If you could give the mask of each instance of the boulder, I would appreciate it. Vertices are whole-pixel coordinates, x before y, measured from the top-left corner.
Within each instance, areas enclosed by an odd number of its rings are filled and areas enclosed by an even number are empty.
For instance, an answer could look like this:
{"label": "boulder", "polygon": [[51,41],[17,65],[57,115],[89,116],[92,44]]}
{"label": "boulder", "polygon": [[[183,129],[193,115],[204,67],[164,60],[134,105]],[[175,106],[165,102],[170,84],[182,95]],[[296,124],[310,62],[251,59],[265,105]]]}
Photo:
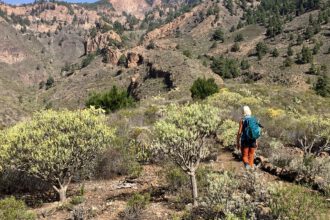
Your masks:
{"label": "boulder", "polygon": [[141,55],[134,52],[130,52],[132,53],[128,53],[128,68],[132,68],[136,67],[142,63],[143,59]]}

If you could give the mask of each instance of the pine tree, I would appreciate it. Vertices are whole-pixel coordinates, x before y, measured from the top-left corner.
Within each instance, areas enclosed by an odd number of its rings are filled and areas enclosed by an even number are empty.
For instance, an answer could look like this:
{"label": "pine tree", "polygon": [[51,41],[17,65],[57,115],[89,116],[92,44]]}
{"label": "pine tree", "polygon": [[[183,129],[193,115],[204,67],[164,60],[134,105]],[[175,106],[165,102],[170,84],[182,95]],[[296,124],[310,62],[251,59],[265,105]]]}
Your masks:
{"label": "pine tree", "polygon": [[272,52],[272,56],[274,57],[278,57],[279,56],[279,52],[277,48],[275,48]]}
{"label": "pine tree", "polygon": [[268,51],[268,49],[267,45],[263,42],[259,42],[256,46],[256,50],[258,59],[260,60],[264,57],[262,56],[265,56]]}
{"label": "pine tree", "polygon": [[319,77],[314,87],[314,89],[318,95],[325,97],[329,97],[330,95],[330,78],[328,76],[324,75],[320,77]]}
{"label": "pine tree", "polygon": [[313,56],[312,52],[308,47],[304,46],[303,47],[301,51],[301,56],[299,58],[298,62],[302,64],[311,63],[313,60]]}

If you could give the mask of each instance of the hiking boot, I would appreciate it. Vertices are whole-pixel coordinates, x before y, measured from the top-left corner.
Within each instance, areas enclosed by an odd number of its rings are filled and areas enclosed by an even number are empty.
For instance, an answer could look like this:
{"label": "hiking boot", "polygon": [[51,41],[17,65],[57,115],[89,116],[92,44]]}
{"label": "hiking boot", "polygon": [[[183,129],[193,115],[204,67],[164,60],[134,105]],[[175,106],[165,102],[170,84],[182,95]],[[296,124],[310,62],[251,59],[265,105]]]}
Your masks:
{"label": "hiking boot", "polygon": [[246,170],[251,170],[251,166],[248,164],[243,165],[245,166]]}

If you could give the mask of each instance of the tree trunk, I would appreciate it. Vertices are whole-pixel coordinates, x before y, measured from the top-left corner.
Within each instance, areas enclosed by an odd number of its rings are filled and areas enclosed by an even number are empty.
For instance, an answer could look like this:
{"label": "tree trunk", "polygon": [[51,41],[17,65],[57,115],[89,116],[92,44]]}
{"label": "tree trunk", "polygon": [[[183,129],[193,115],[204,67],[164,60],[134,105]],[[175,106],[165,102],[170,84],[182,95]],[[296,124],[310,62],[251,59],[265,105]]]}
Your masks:
{"label": "tree trunk", "polygon": [[63,187],[62,185],[58,188],[55,186],[53,186],[53,187],[58,194],[59,196],[60,202],[64,202],[66,199],[66,194],[68,185],[64,185]]}
{"label": "tree trunk", "polygon": [[190,173],[190,177],[192,186],[192,191],[193,201],[193,205],[194,207],[198,206],[198,202],[197,201],[198,195],[197,184],[196,179],[195,172],[191,172],[193,173]]}
{"label": "tree trunk", "polygon": [[66,197],[67,187],[62,187],[64,188],[59,189],[58,194],[59,194],[60,202],[64,202],[66,199]]}
{"label": "tree trunk", "polygon": [[70,185],[71,179],[73,177],[69,177],[67,182],[61,183],[62,182],[58,180],[58,183],[59,187],[56,187],[54,184],[53,187],[58,194],[59,196],[60,202],[64,202],[66,199],[66,194],[69,183]]}

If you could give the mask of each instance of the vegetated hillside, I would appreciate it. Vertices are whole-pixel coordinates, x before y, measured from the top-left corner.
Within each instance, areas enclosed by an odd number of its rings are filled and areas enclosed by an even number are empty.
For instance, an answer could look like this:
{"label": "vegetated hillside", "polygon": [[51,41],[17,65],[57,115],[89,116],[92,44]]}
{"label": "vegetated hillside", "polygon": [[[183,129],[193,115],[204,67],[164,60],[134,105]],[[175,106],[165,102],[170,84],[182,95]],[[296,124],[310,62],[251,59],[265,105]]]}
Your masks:
{"label": "vegetated hillside", "polygon": [[[101,1],[93,4],[39,3],[20,6],[10,6],[1,4],[2,23],[17,35],[10,39],[14,41],[16,37],[31,43],[31,47],[4,41],[8,46],[4,46],[0,56],[1,61],[9,68],[3,68],[5,77],[12,75],[9,70],[23,64],[24,72],[20,77],[39,98],[35,99],[38,104],[49,107],[83,107],[89,92],[105,90],[111,85],[118,84],[139,99],[161,94],[172,99],[190,99],[189,88],[195,79],[202,76],[216,78],[219,85],[223,82],[220,77],[230,82],[274,84],[293,87],[304,90],[312,89],[321,74],[328,74],[329,65],[326,61],[329,55],[328,22],[328,6],[320,2],[313,5],[304,4],[298,13],[293,5],[284,6],[278,3],[280,8],[289,7],[279,15],[273,3],[252,1],[187,1],[147,2],[149,9],[142,10],[145,14],[140,18],[128,13],[119,13],[116,9],[116,2]],[[306,61],[301,61],[302,49],[308,47],[307,53],[312,53],[313,58]],[[40,57],[36,61],[28,60],[35,54]],[[129,5],[131,2],[120,2],[121,6]]]}
{"label": "vegetated hillside", "polygon": [[[325,219],[330,215],[328,198],[330,194],[330,123],[329,36],[330,5],[328,1],[270,1],[194,0],[144,1],[104,1],[91,4],[71,4],[60,2],[42,2],[20,6],[0,5],[0,198],[0,217],[19,219],[272,219]],[[248,104],[264,127],[255,162],[258,167],[255,172],[244,170],[236,149],[237,122],[242,118],[241,107]]]}

